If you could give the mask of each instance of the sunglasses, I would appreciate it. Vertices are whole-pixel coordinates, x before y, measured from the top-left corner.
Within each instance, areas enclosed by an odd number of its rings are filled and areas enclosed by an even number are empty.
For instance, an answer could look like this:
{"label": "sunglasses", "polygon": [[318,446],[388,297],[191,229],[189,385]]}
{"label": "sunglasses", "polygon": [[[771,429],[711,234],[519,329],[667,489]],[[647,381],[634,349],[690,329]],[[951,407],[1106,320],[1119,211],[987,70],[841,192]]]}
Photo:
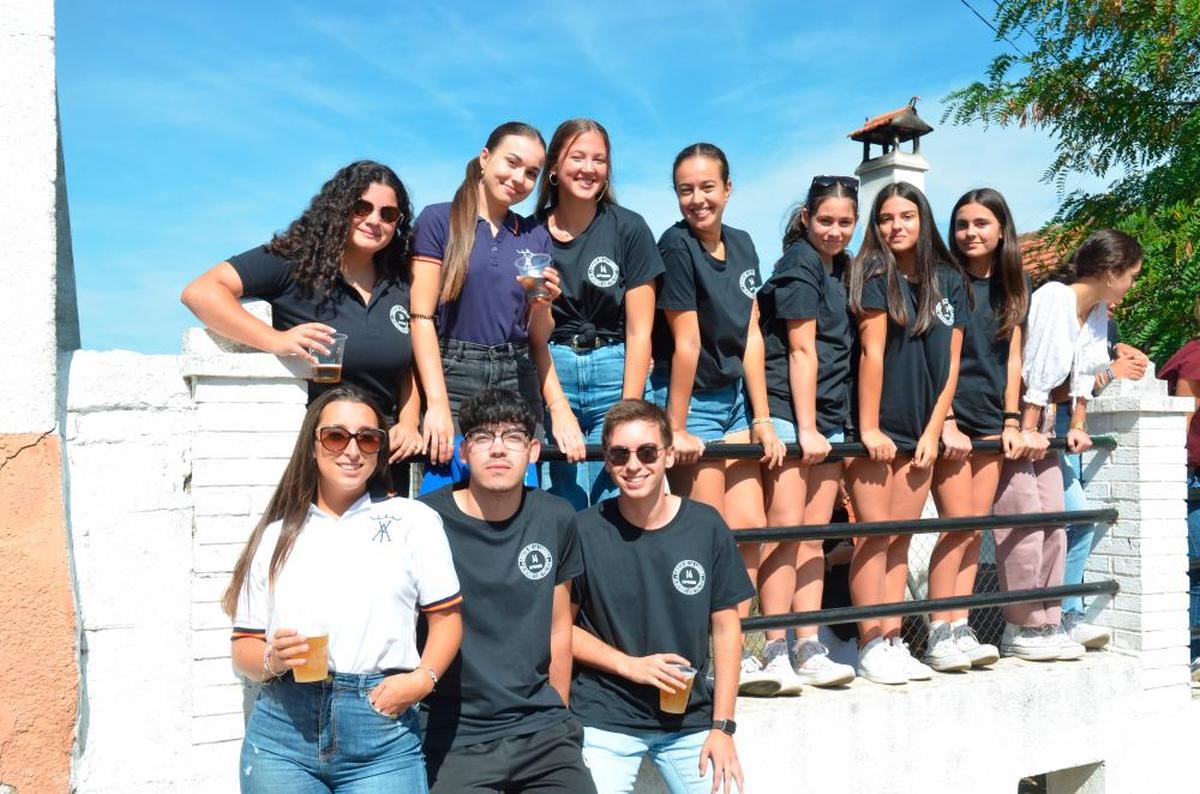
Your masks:
{"label": "sunglasses", "polygon": [[490,449],[498,438],[504,447],[511,451],[521,451],[529,444],[530,438],[529,434],[520,429],[512,428],[497,432],[481,429],[473,430],[465,435],[466,443],[473,449]]}
{"label": "sunglasses", "polygon": [[604,451],[605,460],[612,465],[617,466],[625,465],[629,461],[631,454],[635,454],[638,460],[642,463],[648,465],[657,461],[666,448],[649,444],[643,444],[632,451],[628,448],[623,446],[610,447]]}
{"label": "sunglasses", "polygon": [[[388,224],[395,224],[403,217],[399,208],[395,206],[379,206],[379,217],[382,222]],[[355,218],[361,218],[369,216],[376,208],[372,202],[364,199],[357,199],[352,206],[352,213]]]}
{"label": "sunglasses", "polygon": [[340,426],[326,426],[318,429],[317,437],[322,447],[332,453],[340,453],[346,449],[352,439],[356,441],[359,450],[362,454],[369,455],[377,454],[381,450],[386,436],[384,431],[377,428],[366,428],[353,433]]}
{"label": "sunglasses", "polygon": [[854,177],[824,175],[814,176],[811,183],[812,187],[829,188],[835,185],[839,185],[857,195],[859,184],[859,180]]}

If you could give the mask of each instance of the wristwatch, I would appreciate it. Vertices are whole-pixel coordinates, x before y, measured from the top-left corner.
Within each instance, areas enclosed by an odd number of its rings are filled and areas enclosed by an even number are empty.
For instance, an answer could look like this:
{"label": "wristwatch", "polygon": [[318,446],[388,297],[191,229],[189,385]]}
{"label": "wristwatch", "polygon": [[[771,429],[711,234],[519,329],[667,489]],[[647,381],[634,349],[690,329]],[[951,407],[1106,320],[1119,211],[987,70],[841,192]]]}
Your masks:
{"label": "wristwatch", "polygon": [[714,720],[711,726],[713,730],[719,730],[731,736],[734,735],[737,726],[735,720]]}

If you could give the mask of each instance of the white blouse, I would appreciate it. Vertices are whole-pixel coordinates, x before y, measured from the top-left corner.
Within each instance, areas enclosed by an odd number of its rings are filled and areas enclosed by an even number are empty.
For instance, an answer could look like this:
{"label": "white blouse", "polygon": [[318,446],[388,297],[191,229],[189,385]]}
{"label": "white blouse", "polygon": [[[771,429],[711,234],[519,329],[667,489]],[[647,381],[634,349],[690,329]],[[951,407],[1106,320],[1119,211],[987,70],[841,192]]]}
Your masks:
{"label": "white blouse", "polygon": [[1026,328],[1022,373],[1026,389],[1023,400],[1028,404],[1048,405],[1050,391],[1070,378],[1070,397],[1090,398],[1095,377],[1109,365],[1107,304],[1101,301],[1095,305],[1082,325],[1078,323],[1076,294],[1070,286],[1059,282],[1048,282],[1033,293]]}

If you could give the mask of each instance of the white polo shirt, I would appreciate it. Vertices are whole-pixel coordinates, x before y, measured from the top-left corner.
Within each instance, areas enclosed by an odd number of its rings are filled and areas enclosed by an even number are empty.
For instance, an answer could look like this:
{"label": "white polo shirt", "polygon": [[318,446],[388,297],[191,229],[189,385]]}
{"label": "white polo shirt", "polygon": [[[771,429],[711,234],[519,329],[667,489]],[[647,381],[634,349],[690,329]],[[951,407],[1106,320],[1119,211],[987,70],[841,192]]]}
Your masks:
{"label": "white polo shirt", "polygon": [[339,519],[313,507],[272,587],[268,583],[269,564],[279,537],[281,522],[273,522],[265,530],[242,588],[235,618],[234,636],[268,636],[277,628],[300,628],[304,619],[320,621],[329,627],[330,669],[345,673],[368,673],[391,669],[414,670],[420,663],[415,641],[417,607],[426,612],[454,606],[461,601],[458,581],[440,516],[425,504],[402,497],[373,501],[368,493],[353,504]]}

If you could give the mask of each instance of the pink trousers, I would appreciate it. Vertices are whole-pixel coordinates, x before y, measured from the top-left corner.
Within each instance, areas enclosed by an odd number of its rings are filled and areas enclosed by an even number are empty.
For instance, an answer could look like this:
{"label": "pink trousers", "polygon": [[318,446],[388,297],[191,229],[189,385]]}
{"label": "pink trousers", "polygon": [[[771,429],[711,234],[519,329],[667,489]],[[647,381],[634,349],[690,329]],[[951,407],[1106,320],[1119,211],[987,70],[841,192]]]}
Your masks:
{"label": "pink trousers", "polygon": [[[1063,581],[1066,545],[1066,530],[1062,526],[1054,528],[1011,528],[994,530],[998,574],[1001,591],[1008,591],[1061,585]],[[1062,511],[1064,507],[1063,481],[1057,453],[1050,453],[1040,460],[1004,461],[994,506],[994,515],[1002,515]],[[1027,602],[1005,606],[1003,610],[1006,621],[1022,626],[1037,627],[1048,624],[1057,625],[1061,619],[1061,600]]]}

